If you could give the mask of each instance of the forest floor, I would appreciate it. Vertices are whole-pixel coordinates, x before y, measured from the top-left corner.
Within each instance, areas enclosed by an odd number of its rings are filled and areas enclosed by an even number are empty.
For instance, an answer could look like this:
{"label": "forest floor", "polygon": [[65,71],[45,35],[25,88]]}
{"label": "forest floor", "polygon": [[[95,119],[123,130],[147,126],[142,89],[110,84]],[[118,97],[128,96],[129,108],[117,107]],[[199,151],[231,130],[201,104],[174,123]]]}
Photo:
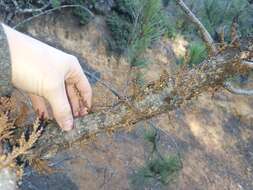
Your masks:
{"label": "forest floor", "polygon": [[[158,147],[162,154],[167,155],[179,154],[183,164],[183,168],[167,186],[154,179],[147,182],[140,181],[140,183],[131,184],[131,180],[136,172],[142,167],[149,158],[150,146],[145,140],[143,135],[147,129],[146,122],[139,122],[132,130],[118,131],[111,135],[107,134],[101,134],[95,139],[88,143],[77,144],[70,148],[59,153],[52,163],[60,171],[48,176],[41,176],[29,170],[25,172],[24,180],[21,189],[26,190],[46,189],[51,190],[64,189],[96,190],[103,189],[107,190],[148,189],[161,190],[165,189],[180,190],[253,190],[253,129],[252,125],[253,119],[253,98],[232,95],[225,91],[220,91],[213,94],[203,94],[183,107],[170,113],[161,115],[151,119],[148,123],[152,123],[159,129]],[[26,29],[28,33],[40,39],[75,53],[89,64],[93,69],[101,74],[101,79],[113,85],[117,90],[125,95],[129,95],[133,92],[131,84],[125,83],[132,76],[128,74],[133,72],[125,61],[109,55],[106,48],[107,32],[103,18],[97,17],[86,26],[81,27],[68,15],[47,16],[28,25]],[[137,72],[142,72],[146,82],[157,79],[164,70],[172,74],[178,67],[175,63],[174,56],[184,53],[188,42],[180,37],[173,41],[165,39],[157,43],[153,49],[148,50],[147,55],[155,62],[146,69],[142,69]],[[94,98],[93,103],[95,110],[100,110],[117,102],[117,98],[107,89],[97,82],[93,87]]]}

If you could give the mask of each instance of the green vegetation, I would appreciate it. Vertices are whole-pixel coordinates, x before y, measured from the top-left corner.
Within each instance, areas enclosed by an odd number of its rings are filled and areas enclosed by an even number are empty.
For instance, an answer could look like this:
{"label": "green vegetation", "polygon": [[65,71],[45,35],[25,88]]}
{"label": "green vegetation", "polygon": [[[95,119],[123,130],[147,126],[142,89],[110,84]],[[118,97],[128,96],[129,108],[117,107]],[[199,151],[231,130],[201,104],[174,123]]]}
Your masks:
{"label": "green vegetation", "polygon": [[[195,14],[199,17],[201,21],[217,42],[218,40],[218,35],[220,28],[225,27],[225,34],[226,40],[230,40],[230,30],[232,21],[234,17],[238,16],[239,24],[239,31],[242,36],[246,36],[252,34],[253,30],[252,24],[253,22],[253,17],[252,4],[250,7],[249,1],[245,0],[187,0],[186,3]],[[175,5],[175,1],[170,1],[166,3],[169,7],[168,14],[169,23],[173,26],[170,26],[174,31],[175,29],[185,35],[188,35],[196,37],[197,32],[195,27],[188,23],[188,21],[185,17],[184,13]],[[177,20],[175,23],[175,17]]]}
{"label": "green vegetation", "polygon": [[[67,1],[55,0],[51,0],[51,6],[47,9],[59,7],[61,5],[81,5],[89,8],[97,14],[105,14],[107,25],[111,35],[110,39],[108,39],[109,48],[115,53],[126,57],[131,65],[137,67],[145,67],[152,62],[147,60],[144,55],[145,51],[156,41],[165,36],[172,39],[179,34],[184,36],[188,40],[192,42],[189,46],[187,56],[182,58],[178,58],[178,62],[186,63],[191,66],[199,63],[205,58],[207,54],[195,27],[189,23],[185,15],[175,3],[173,0],[120,0],[114,1],[113,5],[106,0],[102,3],[98,0],[73,0]],[[238,17],[239,27],[239,35],[246,36],[253,33],[253,15],[252,6],[249,1],[245,0],[186,0],[185,2],[189,7],[200,19],[217,43],[219,40],[219,34],[223,27],[225,30],[225,41],[230,42],[230,30],[232,21],[234,17]],[[73,8],[72,11],[81,24],[87,24],[91,19],[91,15],[85,10],[81,8]],[[31,0],[28,1],[20,0],[18,1],[20,8],[39,8],[48,3],[48,0],[35,1]],[[100,12],[96,10],[108,5],[111,11],[105,12]],[[8,5],[13,3],[9,1],[5,0]]]}
{"label": "green vegetation", "polygon": [[[240,36],[247,36],[252,35],[253,31],[253,14],[252,7],[247,0],[186,0],[185,2],[194,13],[200,20],[204,25],[210,33],[215,41],[218,42],[220,41],[220,34],[224,27],[224,31],[225,41],[227,42],[231,41],[230,34],[231,27],[232,21],[234,17],[238,17],[239,31],[238,31]],[[182,63],[191,66],[201,63],[207,56],[207,52],[203,43],[199,36],[197,29],[190,23],[185,15],[176,4],[175,1],[164,0],[163,2],[167,9],[167,17],[168,19],[166,27],[167,27],[166,36],[170,38],[174,38],[177,34],[183,35],[187,40],[191,42],[187,49],[187,53],[185,57],[178,57],[178,63]]]}
{"label": "green vegetation", "polygon": [[127,47],[128,47],[131,33],[132,28],[132,24],[130,21],[130,19],[118,14],[115,12],[114,12],[109,16],[107,17],[107,21],[108,29],[110,30],[112,38],[113,39],[109,41],[111,49],[121,54],[122,53],[124,52]]}
{"label": "green vegetation", "polygon": [[53,7],[56,8],[54,7],[59,7],[61,4],[60,0],[52,0],[51,2]]}
{"label": "green vegetation", "polygon": [[132,176],[131,177],[131,185],[132,189],[144,190],[145,188],[146,187],[158,182],[163,186],[167,185],[175,180],[178,175],[178,173],[182,166],[180,161],[178,157],[176,156],[167,156],[162,159],[156,158],[158,159],[152,159],[151,161],[147,161],[145,165],[141,168]]}
{"label": "green vegetation", "polygon": [[168,156],[168,155],[165,156],[160,153],[158,149],[159,134],[157,129],[150,129],[146,131],[144,135],[144,139],[152,145],[152,150],[149,158],[146,162],[144,166],[138,169],[137,172],[130,177],[132,190],[133,189],[143,190],[147,187],[149,187],[158,182],[160,186],[164,186],[164,187],[169,184],[176,180],[180,170],[182,169],[182,163],[179,156],[177,155]]}
{"label": "green vegetation", "polygon": [[200,63],[206,58],[208,54],[207,53],[206,46],[202,43],[204,42],[200,42],[196,41],[190,44],[188,48],[187,55],[184,60],[184,63],[189,65],[190,66],[196,65]]}
{"label": "green vegetation", "polygon": [[111,39],[110,45],[111,49],[119,53],[120,54],[124,54],[128,59],[132,66],[142,66],[149,63],[143,60],[143,55],[146,49],[150,47],[152,43],[159,39],[166,31],[165,21],[166,16],[162,8],[162,3],[158,0],[120,0],[116,2],[116,8],[111,14],[107,16],[107,21],[108,27],[111,33],[112,41]]}
{"label": "green vegetation", "polygon": [[[91,19],[91,15],[88,12],[81,8],[74,8],[72,12],[74,16],[76,16],[79,20],[80,24],[83,25],[87,24]],[[87,5],[92,4],[96,3],[95,2],[95,0],[71,0],[71,3],[69,4],[77,5],[81,5],[87,7]],[[60,1],[58,0],[57,0],[55,1]]]}
{"label": "green vegetation", "polygon": [[[78,8],[73,8],[73,12],[72,10],[73,15],[77,17],[78,18],[81,25],[84,25],[88,23],[91,19],[91,15],[85,10],[81,8],[76,7]],[[80,5],[86,7],[87,7],[88,4],[94,4],[95,2],[95,0],[72,0],[67,3],[67,4],[74,5]],[[52,7],[56,8],[57,7],[61,6],[62,5],[61,0],[52,0],[51,3],[52,3]]]}
{"label": "green vegetation", "polygon": [[[253,15],[252,10],[249,6],[249,2],[246,0],[222,0],[224,1],[216,0],[211,0],[207,1],[204,1],[204,8],[199,10],[199,14],[203,21],[203,23],[206,27],[211,33],[214,37],[217,33],[217,29],[224,26],[227,28],[226,32],[227,34],[227,38],[229,35],[229,31],[231,26],[232,20],[233,17],[238,16],[239,18],[239,23],[240,27],[239,31],[244,35],[245,35],[249,34],[250,30],[248,30],[248,28],[247,24],[245,25],[246,22],[250,21],[250,17],[251,18],[251,22],[249,22],[249,25],[252,21],[252,17]],[[253,30],[251,26],[251,28],[251,33]]]}
{"label": "green vegetation", "polygon": [[197,65],[201,63],[208,55],[208,53],[205,44],[201,41],[197,40],[192,42],[188,45],[186,55],[184,56],[178,57],[177,63],[181,65],[181,64],[185,64],[189,66],[190,67],[194,67],[192,66]]}

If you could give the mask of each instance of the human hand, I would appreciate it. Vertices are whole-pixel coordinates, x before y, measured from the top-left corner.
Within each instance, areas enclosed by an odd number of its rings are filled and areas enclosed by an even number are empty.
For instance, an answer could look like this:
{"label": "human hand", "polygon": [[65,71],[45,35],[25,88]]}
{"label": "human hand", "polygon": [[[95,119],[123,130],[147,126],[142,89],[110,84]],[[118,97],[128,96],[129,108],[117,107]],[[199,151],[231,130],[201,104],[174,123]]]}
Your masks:
{"label": "human hand", "polygon": [[39,41],[19,32],[14,30],[4,24],[3,26],[8,39],[11,57],[12,71],[12,82],[14,86],[28,93],[31,99],[34,109],[40,113],[38,114],[48,117],[48,112],[45,99],[48,101],[51,107],[55,118],[59,125],[63,130],[68,131],[73,128],[73,116],[83,116],[87,114],[88,110],[91,106],[92,90],[90,85],[76,57],[61,51]]}

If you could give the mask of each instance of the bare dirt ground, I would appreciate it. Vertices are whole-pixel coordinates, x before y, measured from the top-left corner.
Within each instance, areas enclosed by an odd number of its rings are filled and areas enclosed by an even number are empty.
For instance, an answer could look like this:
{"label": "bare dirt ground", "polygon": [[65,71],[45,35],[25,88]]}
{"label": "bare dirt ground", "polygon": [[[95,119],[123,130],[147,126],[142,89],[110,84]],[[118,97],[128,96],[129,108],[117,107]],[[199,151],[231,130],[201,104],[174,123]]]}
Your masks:
{"label": "bare dirt ground", "polygon": [[[149,185],[141,184],[137,187],[131,186],[131,177],[147,160],[150,149],[148,143],[144,140],[143,135],[145,128],[143,122],[137,124],[131,132],[122,131],[114,133],[113,135],[103,134],[87,144],[77,144],[70,149],[62,152],[52,162],[54,166],[61,169],[58,173],[47,176],[40,176],[29,171],[25,175],[21,190],[52,189],[94,190],[103,189],[108,190],[147,189],[198,190],[253,190],[253,129],[252,125],[253,97],[234,96],[224,91],[213,94],[204,94],[189,103],[182,108],[170,113],[159,116],[151,120],[160,130],[161,137],[159,143],[161,151],[165,154],[171,154],[180,153],[183,164],[183,168],[176,180],[166,186],[155,182]],[[80,27],[73,17],[63,15],[54,15],[32,22],[27,28],[28,33],[55,44],[59,44],[65,49],[74,52],[87,62],[92,68],[101,73],[101,80],[106,81],[123,94],[131,94],[131,85],[127,84],[131,70],[125,61],[109,55],[106,49],[107,32],[102,18],[96,18],[87,26]],[[147,56],[151,58],[155,64],[151,65],[146,69],[141,70],[146,81],[157,79],[164,69],[170,73],[178,69],[174,62],[174,56],[184,52],[187,42],[180,40],[173,42],[165,39],[155,45],[154,50],[148,50]],[[117,98],[107,89],[97,82],[93,87],[94,97],[94,109],[102,109],[117,102]],[[175,54],[171,49],[174,48]]]}

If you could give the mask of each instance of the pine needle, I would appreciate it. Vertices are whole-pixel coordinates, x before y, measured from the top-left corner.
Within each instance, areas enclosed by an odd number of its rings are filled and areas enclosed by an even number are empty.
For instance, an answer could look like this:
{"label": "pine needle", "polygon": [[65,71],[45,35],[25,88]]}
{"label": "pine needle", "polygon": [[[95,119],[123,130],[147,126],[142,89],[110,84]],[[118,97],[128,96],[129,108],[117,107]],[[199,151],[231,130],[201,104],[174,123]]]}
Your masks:
{"label": "pine needle", "polygon": [[33,126],[33,130],[30,136],[29,137],[28,141],[26,141],[25,135],[24,133],[22,134],[20,139],[19,140],[19,146],[14,147],[12,152],[9,154],[0,156],[0,170],[7,167],[12,167],[16,158],[21,155],[28,153],[28,152],[33,146],[40,136],[42,132],[42,129],[39,129],[40,123],[39,125],[39,120],[37,119]]}
{"label": "pine needle", "polygon": [[159,40],[166,30],[165,14],[162,8],[162,4],[160,0],[120,0],[116,2],[120,12],[114,12],[109,16],[107,18],[107,23],[111,32],[111,35],[113,39],[113,42],[110,42],[113,50],[118,50],[119,54],[124,54],[128,59],[129,63],[133,66],[138,66],[139,59],[143,59],[143,56],[145,52],[155,41]]}

